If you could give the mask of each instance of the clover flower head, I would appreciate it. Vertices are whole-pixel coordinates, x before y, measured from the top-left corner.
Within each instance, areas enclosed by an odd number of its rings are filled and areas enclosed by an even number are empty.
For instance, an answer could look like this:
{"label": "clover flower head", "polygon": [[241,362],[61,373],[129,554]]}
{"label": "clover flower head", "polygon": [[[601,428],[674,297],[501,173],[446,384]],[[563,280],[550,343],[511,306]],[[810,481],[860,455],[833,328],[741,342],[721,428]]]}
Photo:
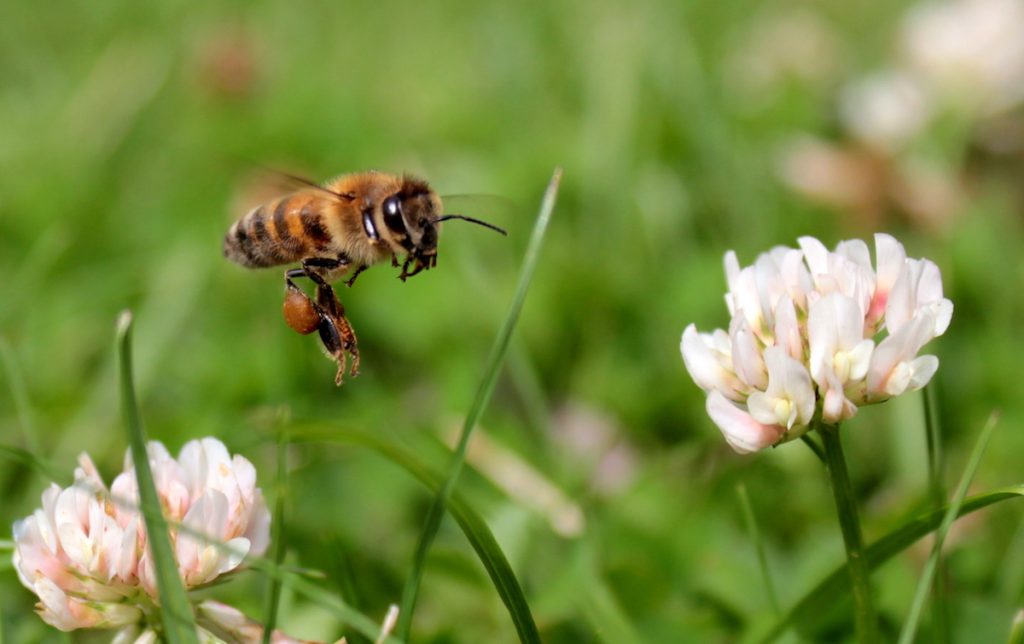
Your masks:
{"label": "clover flower head", "polygon": [[859,240],[843,241],[832,252],[812,236],[798,239],[799,249],[778,247],[759,256],[752,266],[741,267],[732,250],[724,256],[728,290],[725,299],[731,317],[730,328],[701,334],[692,323],[682,332],[681,349],[684,363],[695,383],[707,392],[707,411],[736,452],[751,452],[802,436],[816,417],[831,425],[853,417],[860,405],[882,401],[926,385],[939,366],[936,356],[917,354],[927,342],[945,332],[952,317],[952,303],[943,296],[940,269],[933,262],[907,258],[902,244],[888,234],[875,235],[875,262],[867,245]]}
{"label": "clover flower head", "polygon": [[[42,508],[14,524],[14,565],[20,581],[40,598],[36,608],[44,621],[64,631],[80,628],[125,626],[138,623],[156,603],[157,589],[147,541],[146,526],[138,511],[138,492],[132,460],[126,456],[124,469],[108,490],[88,454],[81,454],[72,485],[64,489],[53,483],[42,495]],[[187,589],[202,585],[238,567],[247,554],[260,555],[269,544],[269,516],[252,464],[241,456],[231,456],[219,440],[208,438],[187,443],[175,460],[159,442],[150,442],[147,451],[161,505],[168,520],[189,529],[184,531],[172,525],[170,533],[180,576]]]}

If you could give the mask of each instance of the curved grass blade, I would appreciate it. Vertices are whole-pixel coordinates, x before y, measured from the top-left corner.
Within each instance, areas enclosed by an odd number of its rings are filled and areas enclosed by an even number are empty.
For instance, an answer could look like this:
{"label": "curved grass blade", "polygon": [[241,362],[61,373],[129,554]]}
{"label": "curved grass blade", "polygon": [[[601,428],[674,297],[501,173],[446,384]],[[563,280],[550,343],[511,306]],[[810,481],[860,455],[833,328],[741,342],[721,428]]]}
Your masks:
{"label": "curved grass blade", "polygon": [[544,196],[538,216],[529,242],[513,299],[490,352],[483,375],[464,424],[446,476],[429,510],[415,551],[411,570],[403,591],[399,621],[396,630],[397,637],[407,641],[410,631],[413,615],[427,555],[439,528],[465,459],[465,454],[470,436],[491,395],[504,359],[539,257],[540,251],[553,210],[562,174],[560,168],[555,170]]}
{"label": "curved grass blade", "polygon": [[[817,618],[826,613],[832,605],[850,591],[850,582],[845,562],[805,594],[786,614],[782,619],[772,625],[767,634],[757,640],[763,642],[774,641],[792,626],[814,624]],[[946,514],[947,508],[939,508],[910,521],[870,545],[864,552],[869,569],[875,569],[938,527]],[[958,518],[999,502],[1024,496],[1024,485],[1015,485],[1002,488],[967,498],[955,513]]]}
{"label": "curved grass blade", "polygon": [[[447,507],[479,558],[507,609],[521,641],[533,644],[541,642],[538,630],[522,589],[508,561],[486,523],[456,491],[446,499]],[[360,445],[372,449],[404,469],[434,492],[442,488],[444,478],[442,473],[425,463],[410,450],[393,441],[372,433],[331,427],[318,431],[314,428],[304,432],[293,430],[292,436],[295,441],[318,443],[344,443]]]}
{"label": "curved grass blade", "polygon": [[955,518],[969,486],[973,479],[998,420],[998,413],[990,416],[971,454],[955,493],[953,500],[944,513],[941,524],[936,533],[932,551],[919,580],[909,615],[898,640],[900,644],[911,644],[914,639],[922,611],[937,568],[945,537]]}
{"label": "curved grass blade", "polygon": [[161,617],[164,629],[163,635],[170,644],[189,643],[198,643],[194,619],[188,599],[178,573],[177,563],[171,546],[167,524],[163,516],[151,469],[149,465],[145,434],[142,426],[132,378],[131,312],[123,311],[118,320],[117,329],[120,369],[120,383],[122,407],[127,427],[128,438],[139,491],[140,507],[145,523],[161,604]]}
{"label": "curved grass blade", "polygon": [[0,445],[0,457],[19,463],[34,470],[42,476],[45,480],[52,481],[59,481],[66,477],[66,473],[62,473],[50,463],[37,457],[30,451],[20,447]]}

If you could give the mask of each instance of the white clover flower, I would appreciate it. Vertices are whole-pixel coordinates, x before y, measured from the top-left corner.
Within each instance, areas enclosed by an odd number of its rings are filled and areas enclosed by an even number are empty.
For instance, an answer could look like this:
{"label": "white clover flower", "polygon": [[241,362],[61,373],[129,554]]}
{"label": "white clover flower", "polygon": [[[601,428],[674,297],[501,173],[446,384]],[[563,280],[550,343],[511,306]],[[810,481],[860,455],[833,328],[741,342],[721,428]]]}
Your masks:
{"label": "white clover flower", "polygon": [[[154,606],[157,592],[144,523],[137,510],[138,496],[134,470],[130,458],[108,491],[88,455],[81,454],[73,485],[65,489],[53,484],[42,494],[42,508],[14,525],[14,566],[21,582],[41,599],[36,608],[44,621],[62,630],[92,627],[112,627],[136,624]],[[221,441],[209,438],[187,443],[176,461],[158,441],[149,443],[147,450],[160,502],[168,521],[182,524],[208,540],[171,527],[170,532],[180,576],[187,589],[208,583],[222,574],[238,567],[246,554],[260,555],[268,546],[270,518],[251,463],[239,455],[231,458]]]}
{"label": "white clover flower", "polygon": [[680,345],[684,363],[695,383],[708,393],[706,410],[736,452],[752,452],[801,436],[816,418],[833,425],[853,416],[860,405],[877,402],[923,387],[938,369],[937,357],[917,354],[927,342],[945,332],[951,320],[953,304],[943,296],[940,269],[928,260],[907,259],[903,245],[887,234],[875,235],[875,263],[867,245],[859,240],[843,241],[832,252],[812,236],[799,238],[800,249],[778,247],[758,257],[753,266],[741,267],[732,250],[724,256],[728,290],[725,300],[732,318],[728,330],[701,334],[692,323],[685,328]]}

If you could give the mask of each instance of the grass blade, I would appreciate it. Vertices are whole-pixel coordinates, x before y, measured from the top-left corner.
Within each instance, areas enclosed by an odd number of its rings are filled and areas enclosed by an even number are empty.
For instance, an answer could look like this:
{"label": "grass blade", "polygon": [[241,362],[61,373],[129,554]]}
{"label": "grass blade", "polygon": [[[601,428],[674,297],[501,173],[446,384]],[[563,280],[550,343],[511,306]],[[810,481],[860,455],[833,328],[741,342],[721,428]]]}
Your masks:
{"label": "grass blade", "polygon": [[[286,498],[288,494],[288,482],[287,459],[288,435],[286,429],[282,428],[279,434],[277,448],[277,470],[275,486],[277,492],[272,523],[271,542],[274,548],[273,555],[273,561],[278,567],[282,565],[286,551],[285,542],[286,536],[285,513]],[[282,580],[272,577],[268,591],[264,620],[263,644],[269,644],[276,625],[277,614],[279,609],[282,586]]]}
{"label": "grass blade", "polygon": [[149,463],[145,436],[135,395],[132,372],[131,313],[126,311],[119,316],[117,328],[120,368],[120,383],[122,406],[128,432],[128,438],[139,491],[140,508],[146,525],[150,555],[152,557],[161,606],[161,617],[164,629],[163,635],[170,644],[197,643],[196,627],[190,605],[178,573],[177,565]]}
{"label": "grass blade", "polygon": [[998,420],[998,413],[993,413],[989,418],[971,454],[954,495],[952,503],[948,506],[936,533],[932,551],[919,580],[909,616],[901,632],[899,640],[900,644],[909,644],[914,641],[919,621],[938,563],[945,537],[957,514],[986,449]]}
{"label": "grass blade", "polygon": [[773,612],[777,615],[781,615],[781,609],[774,586],[767,560],[764,544],[760,536],[756,518],[745,485],[741,483],[735,488],[746,528],[754,544],[765,589]]}
{"label": "grass blade", "polygon": [[470,436],[490,397],[504,359],[539,257],[540,251],[553,210],[562,174],[560,169],[556,169],[545,193],[537,220],[530,239],[512,302],[490,352],[482,378],[464,424],[445,479],[433,501],[417,544],[410,573],[403,591],[399,621],[395,633],[399,638],[407,641],[427,555],[439,528],[462,467]]}
{"label": "grass blade", "polygon": [[6,338],[0,335],[0,357],[3,363],[5,373],[13,400],[20,428],[26,445],[30,451],[36,453],[40,451],[27,391],[22,373],[18,365],[14,352]]}
{"label": "grass blade", "polygon": [[[944,457],[942,450],[941,429],[933,412],[933,401],[930,392],[935,382],[921,389],[928,464],[928,488],[933,508],[942,507],[946,497],[946,491],[943,479]],[[931,635],[936,644],[944,644],[949,641],[949,609],[946,590],[946,567],[940,551],[936,575],[932,588]]]}
{"label": "grass blade", "polygon": [[[850,591],[850,582],[845,562],[839,565],[824,579],[802,596],[783,618],[772,625],[766,634],[756,640],[763,642],[773,641],[791,627],[814,625],[839,599]],[[874,570],[941,525],[948,508],[940,508],[909,521],[867,547],[864,552],[869,569]],[[1001,488],[968,498],[957,508],[956,519],[1002,501],[1024,497],[1024,484]]]}
{"label": "grass blade", "polygon": [[1010,634],[1008,638],[1008,644],[1024,644],[1024,610],[1019,610],[1014,617],[1011,626]]}
{"label": "grass blade", "polygon": [[[508,561],[486,523],[456,491],[446,499],[447,507],[483,565],[511,617],[520,641],[540,644],[540,635],[522,589]],[[430,489],[436,492],[441,489],[444,479],[442,473],[422,461],[415,453],[391,440],[374,433],[342,428],[330,427],[319,431],[313,426],[306,431],[293,430],[293,436],[298,440],[316,443],[343,443],[361,445],[374,450],[404,469]]]}

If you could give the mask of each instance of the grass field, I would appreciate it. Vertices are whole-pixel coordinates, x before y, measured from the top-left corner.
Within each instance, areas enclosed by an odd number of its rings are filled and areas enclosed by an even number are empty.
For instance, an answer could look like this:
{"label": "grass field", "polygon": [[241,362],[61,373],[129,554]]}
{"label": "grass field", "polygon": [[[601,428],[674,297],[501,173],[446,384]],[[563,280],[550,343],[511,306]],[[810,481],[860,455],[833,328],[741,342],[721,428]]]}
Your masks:
{"label": "grass field", "polygon": [[[732,453],[704,411],[704,399],[679,359],[679,336],[690,321],[705,329],[727,325],[722,255],[735,248],[744,264],[766,249],[812,234],[828,244],[885,230],[940,266],[955,311],[949,332],[928,347],[942,362],[930,389],[941,431],[944,483],[952,489],[990,412],[1003,413],[971,491],[1021,483],[1024,415],[1021,381],[1024,280],[1021,157],[975,154],[978,123],[961,113],[935,121],[914,141],[913,153],[954,179],[956,194],[940,221],[911,216],[888,201],[867,210],[826,206],[795,193],[778,179],[780,152],[800,134],[845,141],[836,108],[843,86],[892,60],[906,3],[871,2],[831,6],[785,2],[563,2],[525,6],[500,2],[248,3],[219,1],[203,3],[18,3],[0,10],[0,372],[0,445],[24,448],[70,479],[76,455],[86,449],[109,480],[120,469],[127,443],[119,406],[113,324],[121,309],[134,310],[137,384],[146,430],[174,453],[189,439],[213,435],[252,461],[273,508],[278,431],[317,435],[288,447],[287,564],[319,571],[313,581],[377,621],[400,597],[432,494],[397,463],[357,440],[363,432],[392,441],[442,472],[513,292],[541,195],[556,165],[565,172],[550,228],[505,366],[470,448],[457,491],[490,527],[518,577],[544,642],[732,642],[753,636],[774,618],[736,493],[742,483],[749,495],[780,602],[786,608],[844,560],[828,479],[812,453],[798,443],[746,457]],[[219,248],[226,228],[252,205],[260,167],[282,168],[318,180],[364,168],[417,173],[443,194],[470,195],[466,212],[509,229],[507,238],[455,222],[445,227],[438,268],[402,284],[384,264],[340,293],[361,341],[362,374],[338,389],[314,338],[298,336],[281,323],[281,271],[249,271],[225,261]],[[1024,514],[1012,500],[958,521],[947,541],[942,611],[925,612],[920,641],[1004,641],[1024,595]],[[843,428],[868,542],[930,507],[922,398],[920,392],[863,410]],[[422,642],[516,642],[510,617],[465,536],[448,517],[429,555],[412,633]],[[35,597],[19,584],[5,552],[0,567],[0,634],[3,642],[106,641],[105,633],[58,634],[32,613]],[[873,575],[883,632],[892,638],[903,623],[928,551],[924,541],[888,562]],[[286,588],[277,624],[296,637],[363,642],[336,615]],[[0,459],[0,525],[31,514],[48,479],[21,462]],[[260,619],[267,579],[248,571],[206,592]],[[841,599],[803,632],[809,641],[852,638],[848,599]],[[796,15],[799,27],[776,43],[771,33]],[[793,60],[775,50],[807,48]]]}

